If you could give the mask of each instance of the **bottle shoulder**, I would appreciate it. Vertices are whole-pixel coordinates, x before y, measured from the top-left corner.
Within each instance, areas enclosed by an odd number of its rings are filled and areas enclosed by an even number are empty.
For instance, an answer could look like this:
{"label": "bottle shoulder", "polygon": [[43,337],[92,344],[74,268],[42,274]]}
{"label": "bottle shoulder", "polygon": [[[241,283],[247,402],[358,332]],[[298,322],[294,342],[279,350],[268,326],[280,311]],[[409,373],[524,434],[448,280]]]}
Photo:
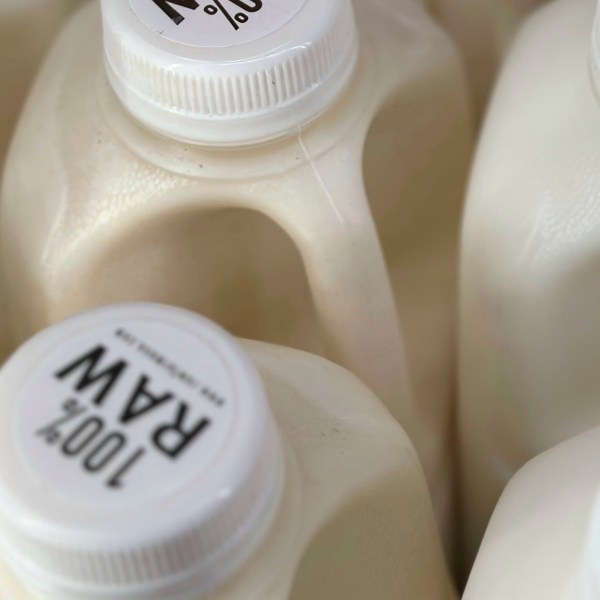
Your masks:
{"label": "bottle shoulder", "polygon": [[[272,169],[275,161],[280,171],[298,166],[296,136],[290,136],[275,143],[264,144],[227,152],[169,141],[140,127],[124,110],[111,92],[103,64],[101,21],[98,4],[94,3],[80,11],[62,32],[40,77],[44,85],[38,85],[31,95],[29,109],[22,120],[20,139],[30,138],[40,118],[55,125],[53,129],[46,128],[41,132],[43,141],[58,143],[55,151],[69,157],[78,156],[81,161],[93,160],[96,168],[107,170],[95,147],[99,142],[97,133],[114,138],[115,144],[123,144],[129,151],[118,158],[122,161],[140,160],[159,165],[182,176],[196,176],[203,179],[227,175],[224,164],[235,165],[238,171],[254,172]],[[440,63],[448,61],[448,41],[419,4],[408,0],[393,10],[377,0],[364,0],[355,7],[359,14],[361,57],[353,81],[342,97],[303,132],[314,157],[341,137],[356,138],[356,145],[360,147],[374,113],[400,88],[422,85],[439,74]],[[71,132],[75,143],[68,145],[67,132]],[[228,177],[245,177],[230,170]],[[180,150],[185,147],[191,157],[183,155]],[[261,162],[271,163],[270,167],[260,166]],[[450,52],[454,61],[458,64],[458,57]]]}
{"label": "bottle shoulder", "polygon": [[[350,518],[345,527],[360,528],[367,517],[360,507],[368,501],[369,510],[396,532],[395,536],[405,540],[402,556],[409,554],[414,558],[393,567],[409,578],[413,566],[420,572],[425,551],[429,567],[435,570],[437,583],[431,584],[431,573],[427,576],[428,583],[411,584],[431,592],[431,586],[446,590],[446,580],[427,485],[411,442],[380,401],[352,374],[327,360],[301,351],[254,341],[244,341],[243,345],[260,372],[276,420],[289,453],[287,491],[292,490],[296,508],[284,504],[287,516],[283,521],[296,524],[287,531],[288,557],[281,571],[273,571],[268,583],[268,592],[259,597],[271,600],[288,598],[290,587],[306,552],[318,546],[321,533],[340,518]],[[253,575],[256,566],[269,559],[270,553],[283,541],[274,527],[273,535],[255,562],[250,564],[248,574]],[[416,527],[422,547],[414,548],[409,540]],[[375,556],[381,549],[373,538],[370,547]],[[380,576],[388,578],[389,572],[383,568]],[[394,506],[390,513],[382,506]]]}
{"label": "bottle shoulder", "polygon": [[562,599],[567,597],[579,577],[593,509],[600,485],[596,456],[600,450],[600,430],[593,430],[553,448],[532,460],[519,471],[506,488],[496,508],[480,550],[464,598],[468,600],[480,599],[493,600],[510,597],[519,600],[534,598]]}
{"label": "bottle shoulder", "polygon": [[[332,183],[357,182],[352,188],[362,194],[361,167],[367,136],[380,110],[398,126],[411,121],[406,109],[415,111],[413,122],[437,120],[442,96],[445,118],[465,122],[466,94],[456,53],[447,53],[450,42],[417,2],[406,0],[393,9],[378,0],[364,0],[356,5],[361,16],[361,57],[354,82],[334,107],[299,134],[266,145],[232,151],[217,151],[172,141],[154,134],[137,123],[118,102],[107,81],[102,58],[102,36],[98,3],[91,3],[74,16],[55,45],[31,95],[11,150],[3,182],[1,223],[7,228],[32,232],[21,242],[33,252],[46,257],[74,255],[73,249],[108,231],[131,224],[129,217],[141,219],[158,211],[215,206],[264,208],[268,203],[280,212],[282,197],[291,198],[298,204],[306,195],[315,201],[325,197],[331,207]],[[413,138],[413,129],[403,128],[395,134],[398,139]],[[378,119],[376,136],[390,136]],[[437,98],[434,104],[415,102],[415,97]],[[369,135],[369,142],[375,148],[377,140]]]}
{"label": "bottle shoulder", "polygon": [[[389,413],[381,401],[353,374],[324,358],[298,350],[254,341],[245,341],[244,345],[261,373],[277,419],[285,430],[284,434],[303,456],[303,460],[314,462],[315,469],[339,468],[334,463],[346,461],[352,455],[365,461],[365,472],[375,477],[398,466],[398,455],[406,464],[402,471],[413,471],[419,477],[420,467],[411,443],[406,434]],[[357,473],[359,465],[355,464],[349,472]]]}
{"label": "bottle shoulder", "polygon": [[600,104],[595,97],[589,70],[589,50],[595,6],[593,2],[556,2],[537,13],[525,25],[518,36],[501,75],[486,119],[472,173],[465,216],[465,236],[467,252],[497,265],[500,272],[519,269],[532,283],[531,273],[542,279],[545,264],[560,265],[586,258],[594,245],[593,232],[600,223],[600,211],[595,192],[600,184]]}

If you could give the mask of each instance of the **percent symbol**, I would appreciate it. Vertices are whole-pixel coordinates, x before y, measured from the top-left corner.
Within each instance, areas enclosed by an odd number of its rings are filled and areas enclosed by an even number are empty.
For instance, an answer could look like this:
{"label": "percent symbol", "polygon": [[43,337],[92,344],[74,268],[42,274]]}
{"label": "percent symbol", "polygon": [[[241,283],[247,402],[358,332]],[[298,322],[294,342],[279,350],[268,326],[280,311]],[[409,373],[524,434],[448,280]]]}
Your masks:
{"label": "percent symbol", "polygon": [[239,9],[246,12],[240,12],[233,14],[226,8],[220,0],[212,0],[213,4],[205,6],[204,11],[209,15],[213,16],[220,13],[225,16],[231,25],[235,30],[239,30],[241,24],[247,23],[249,19],[249,13],[257,12],[263,8],[263,0],[251,0],[247,1],[241,0],[229,0],[230,3],[235,5]]}
{"label": "percent symbol", "polygon": [[62,407],[63,412],[63,416],[51,423],[36,432],[36,435],[42,437],[50,444],[55,444],[61,439],[61,435],[59,428],[66,423],[71,421],[86,412],[87,408],[85,406],[81,406],[75,399],[65,401]]}

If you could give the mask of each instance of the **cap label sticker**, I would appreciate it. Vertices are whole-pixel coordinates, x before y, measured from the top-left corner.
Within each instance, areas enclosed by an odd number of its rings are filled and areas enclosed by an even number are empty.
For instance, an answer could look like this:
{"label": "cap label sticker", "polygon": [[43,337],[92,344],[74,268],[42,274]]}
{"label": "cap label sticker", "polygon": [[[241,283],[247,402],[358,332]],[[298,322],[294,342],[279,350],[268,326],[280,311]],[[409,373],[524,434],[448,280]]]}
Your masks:
{"label": "cap label sticker", "polygon": [[197,47],[227,47],[249,43],[266,36],[279,29],[293,18],[307,0],[128,0],[135,15],[147,26],[160,36],[175,42]]}
{"label": "cap label sticker", "polygon": [[139,321],[83,333],[66,342],[43,359],[26,387],[18,416],[17,434],[23,453],[36,472],[66,494],[87,501],[106,503],[155,499],[168,494],[198,478],[216,460],[227,441],[235,416],[234,390],[223,359],[204,341],[166,324]]}

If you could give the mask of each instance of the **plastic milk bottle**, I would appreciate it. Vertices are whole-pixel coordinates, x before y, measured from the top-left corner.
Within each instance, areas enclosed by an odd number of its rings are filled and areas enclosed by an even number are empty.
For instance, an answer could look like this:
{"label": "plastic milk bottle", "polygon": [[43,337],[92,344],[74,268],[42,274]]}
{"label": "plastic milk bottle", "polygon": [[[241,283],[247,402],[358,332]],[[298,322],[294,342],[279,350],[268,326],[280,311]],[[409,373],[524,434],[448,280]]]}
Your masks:
{"label": "plastic milk bottle", "polygon": [[461,429],[469,555],[473,557],[494,506],[508,480],[528,459],[600,423],[600,370],[597,363],[600,323],[598,316],[600,244],[600,114],[594,80],[600,64],[599,29],[592,35],[596,5],[595,0],[560,0],[538,11],[525,25],[517,39],[493,99],[475,165],[466,207],[461,288]]}
{"label": "plastic milk bottle", "polygon": [[600,468],[600,430],[594,430],[564,443],[534,459],[517,474],[504,493],[491,521],[463,598],[469,600],[594,600],[600,597]]}
{"label": "plastic milk bottle", "polygon": [[8,600],[199,600],[248,600],[413,599],[452,600],[454,596],[445,568],[425,477],[408,437],[375,396],[351,374],[324,359],[298,351],[256,342],[240,344],[210,321],[183,310],[158,305],[136,304],[104,308],[72,318],[41,333],[17,351],[0,373],[0,581],[0,596]]}
{"label": "plastic milk bottle", "polygon": [[451,436],[455,263],[463,186],[471,144],[466,85],[454,46],[418,3],[363,0],[353,6],[349,0],[236,0],[204,1],[104,0],[77,14],[60,37],[31,97],[11,153],[4,184],[0,222],[14,344],[59,319],[90,307],[123,301],[152,300],[198,310],[240,336],[291,346],[324,355],[354,372],[378,394],[412,437],[423,462],[441,524],[448,528],[451,516]]}

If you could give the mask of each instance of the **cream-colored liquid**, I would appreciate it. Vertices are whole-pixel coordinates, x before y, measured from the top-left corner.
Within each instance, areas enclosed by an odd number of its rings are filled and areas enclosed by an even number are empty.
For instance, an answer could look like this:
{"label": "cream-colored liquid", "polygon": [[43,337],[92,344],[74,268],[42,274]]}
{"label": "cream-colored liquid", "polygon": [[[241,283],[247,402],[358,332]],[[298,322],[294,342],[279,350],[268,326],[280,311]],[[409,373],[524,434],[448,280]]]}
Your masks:
{"label": "cream-colored liquid", "polygon": [[[352,600],[412,600],[419,598],[430,600],[452,600],[455,596],[446,570],[432,507],[423,472],[410,441],[379,401],[354,377],[335,365],[306,353],[255,342],[246,342],[245,347],[260,372],[286,448],[286,490],[279,514],[270,534],[252,559],[233,579],[205,598],[209,600],[329,600],[340,598]],[[4,567],[0,567],[0,598],[7,600],[34,600]]]}
{"label": "cream-colored liquid", "polygon": [[433,13],[455,38],[462,52],[472,88],[474,108],[478,120],[483,114],[499,68],[513,38],[523,19],[537,7],[549,0],[428,0]]}
{"label": "cream-colored liquid", "polygon": [[378,0],[360,0],[356,5],[362,48],[359,66],[349,89],[334,107],[304,131],[274,143],[237,150],[208,150],[160,138],[141,127],[124,111],[107,83],[102,64],[100,20],[95,6],[79,15],[63,34],[35,88],[10,157],[0,214],[14,344],[60,318],[88,308],[119,301],[148,300],[180,305],[207,315],[238,335],[296,347],[323,354],[355,372],[376,391],[411,436],[422,458],[440,521],[449,537],[452,521],[452,463],[453,343],[456,251],[463,190],[471,146],[467,93],[458,56],[448,38],[432,23],[422,6],[409,0],[394,5]]}
{"label": "cream-colored liquid", "polygon": [[502,496],[489,526],[464,595],[462,600],[592,600],[598,596],[592,592],[591,574],[587,569],[592,565],[597,569],[597,556],[590,556],[589,538],[599,532],[592,532],[593,514],[596,509],[600,487],[600,430],[594,430],[556,447],[533,460],[516,475]]}
{"label": "cream-colored liquid", "polygon": [[501,79],[484,130],[467,201],[461,288],[461,406],[462,460],[468,557],[473,558],[496,501],[513,474],[529,459],[580,432],[600,424],[598,346],[600,336],[598,263],[600,256],[600,107],[594,95],[589,69],[590,43],[596,5],[595,0],[560,0],[539,11],[526,25],[517,39]]}

